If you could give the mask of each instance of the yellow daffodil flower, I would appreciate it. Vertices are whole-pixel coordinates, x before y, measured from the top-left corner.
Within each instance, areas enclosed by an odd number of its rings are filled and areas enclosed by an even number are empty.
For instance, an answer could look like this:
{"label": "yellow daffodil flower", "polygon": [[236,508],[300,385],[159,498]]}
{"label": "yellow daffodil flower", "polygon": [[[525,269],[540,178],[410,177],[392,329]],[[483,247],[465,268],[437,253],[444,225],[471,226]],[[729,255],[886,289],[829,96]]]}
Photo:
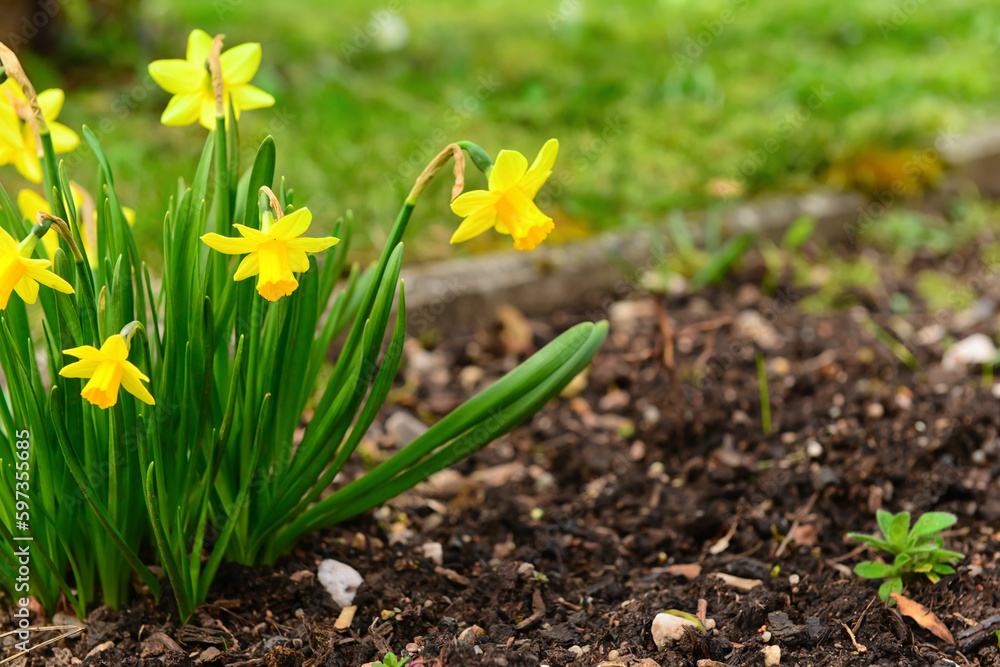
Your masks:
{"label": "yellow daffodil flower", "polygon": [[240,281],[258,274],[257,290],[261,296],[272,302],[291,294],[299,284],[292,272],[304,272],[310,268],[306,253],[322,252],[340,241],[334,237],[312,238],[299,238],[308,228],[311,223],[311,213],[304,207],[272,223],[270,215],[264,215],[262,229],[258,230],[237,224],[233,225],[239,232],[242,238],[221,236],[215,233],[206,234],[200,238],[212,249],[227,254],[249,254],[241,261],[233,280]]}
{"label": "yellow daffodil flower", "polygon": [[[149,73],[160,86],[173,95],[160,119],[164,125],[177,126],[187,125],[196,121],[210,130],[215,128],[216,107],[210,72],[206,64],[213,38],[203,31],[196,29],[189,36],[186,59],[156,60],[149,65]],[[247,43],[232,48],[222,53],[220,59],[223,84],[223,108],[228,109],[231,100],[237,120],[241,111],[273,106],[275,98],[249,83],[258,69],[261,58],[261,46],[257,43]]]}
{"label": "yellow daffodil flower", "polygon": [[[17,203],[21,213],[29,222],[34,223],[39,212],[51,213],[48,203],[40,194],[30,190],[21,190],[18,194]],[[89,223],[84,223],[81,235],[83,240],[83,245],[91,267],[95,270],[98,266],[96,233],[97,221],[97,210],[92,210]],[[53,257],[58,244],[58,233],[51,229],[42,237],[42,242],[49,257]],[[70,185],[73,195],[75,208],[78,212],[88,197],[82,187],[72,181]],[[129,225],[134,225],[135,217],[135,211],[127,207],[122,208],[124,215]]]}
{"label": "yellow daffodil flower", "polygon": [[34,259],[30,257],[39,240],[31,234],[19,245],[6,230],[0,227],[0,311],[6,308],[12,292],[16,291],[25,303],[33,304],[37,301],[39,283],[68,294],[72,294],[74,290],[70,284],[48,269],[52,261],[41,259]]}
{"label": "yellow daffodil flower", "polygon": [[[30,113],[23,93],[13,79],[9,79],[0,85],[0,165],[13,163],[24,178],[36,183],[42,182],[42,174],[39,159],[39,148],[30,125],[22,119],[24,113]],[[65,153],[76,148],[79,143],[79,136],[63,124],[54,121],[61,110],[65,97],[63,91],[58,89],[48,89],[37,95],[39,107],[50,133],[55,153]]]}
{"label": "yellow daffodil flower", "polygon": [[558,141],[552,138],[542,147],[530,169],[525,157],[517,151],[505,150],[501,151],[488,177],[488,190],[469,191],[456,198],[451,205],[453,212],[465,218],[451,238],[451,244],[465,241],[493,227],[500,233],[509,234],[513,237],[515,249],[532,250],[555,228],[552,219],[540,211],[533,201],[538,191],[551,174],[558,150]]}
{"label": "yellow daffodil flower", "polygon": [[149,382],[149,378],[128,360],[129,349],[125,339],[117,333],[107,338],[100,349],[87,345],[66,350],[63,353],[76,357],[81,360],[70,364],[61,369],[59,374],[64,377],[73,378],[89,378],[89,382],[83,388],[81,396],[91,403],[103,409],[114,406],[118,401],[119,386],[140,400],[150,405],[155,404],[154,398],[141,382]]}

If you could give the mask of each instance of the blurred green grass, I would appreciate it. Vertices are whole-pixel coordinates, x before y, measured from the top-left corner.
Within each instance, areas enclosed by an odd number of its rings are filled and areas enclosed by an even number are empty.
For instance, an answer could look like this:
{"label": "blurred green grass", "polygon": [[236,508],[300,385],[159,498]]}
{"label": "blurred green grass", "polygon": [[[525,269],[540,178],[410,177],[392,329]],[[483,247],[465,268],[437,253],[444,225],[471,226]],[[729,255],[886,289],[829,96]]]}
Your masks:
{"label": "blurred green grass", "polygon": [[[557,221],[556,241],[596,231],[661,220],[667,210],[711,205],[713,183],[735,183],[747,198],[777,191],[800,191],[839,180],[832,175],[867,150],[930,146],[939,132],[963,132],[1000,116],[1000,6],[993,0],[956,0],[946,3],[856,0],[731,0],[601,3],[578,0],[393,0],[377,5],[356,0],[277,3],[260,0],[149,0],[143,6],[147,58],[127,77],[71,89],[60,120],[77,129],[84,122],[97,130],[112,161],[122,200],[137,210],[139,241],[156,248],[164,209],[179,177],[190,178],[205,136],[202,127],[164,128],[157,122],[169,96],[151,83],[144,69],[149,59],[183,57],[187,34],[193,27],[227,35],[226,44],[261,41],[264,61],[254,83],[275,95],[275,108],[247,113],[239,128],[247,164],[262,136],[273,134],[278,146],[278,171],[296,191],[296,203],[311,207],[320,233],[348,208],[356,212],[362,251],[379,245],[416,173],[449,140],[472,139],[492,153],[514,147],[532,159],[545,140],[557,136],[562,146],[555,172],[539,202]],[[456,249],[446,243],[458,220],[447,208],[449,184],[439,182],[423,196],[407,241],[421,259],[430,259],[508,245],[508,240],[491,234]],[[56,74],[29,60],[40,87],[63,84]],[[481,187],[483,178],[470,172],[468,187]]]}

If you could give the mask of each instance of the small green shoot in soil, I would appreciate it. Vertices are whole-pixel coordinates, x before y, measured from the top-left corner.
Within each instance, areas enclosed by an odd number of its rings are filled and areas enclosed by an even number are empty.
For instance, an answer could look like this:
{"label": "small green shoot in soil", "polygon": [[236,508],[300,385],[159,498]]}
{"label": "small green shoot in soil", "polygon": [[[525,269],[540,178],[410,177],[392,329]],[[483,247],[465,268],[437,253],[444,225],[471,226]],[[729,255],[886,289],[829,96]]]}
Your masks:
{"label": "small green shoot in soil", "polygon": [[687,612],[675,609],[669,609],[662,612],[664,613],[682,618],[692,623],[697,627],[699,631],[706,632],[706,625],[696,616]]}
{"label": "small green shoot in soil", "polygon": [[954,573],[954,568],[948,564],[965,558],[963,554],[943,549],[943,539],[937,533],[955,524],[958,517],[948,512],[929,512],[921,515],[911,529],[909,512],[894,514],[880,509],[877,513],[877,521],[884,539],[859,533],[849,533],[848,538],[857,540],[895,555],[892,565],[877,561],[865,561],[855,566],[855,574],[865,578],[886,578],[885,582],[879,587],[879,598],[892,605],[891,592],[902,593],[904,581],[922,573],[933,583],[937,583],[941,576]]}
{"label": "small green shoot in soil", "polygon": [[388,652],[381,661],[374,663],[372,667],[403,667],[410,659],[409,657],[405,657],[398,659],[392,652]]}
{"label": "small green shoot in soil", "polygon": [[765,361],[762,353],[758,352],[757,357],[757,371],[761,404],[762,426],[764,435],[769,435],[772,429],[771,420],[771,415]]}

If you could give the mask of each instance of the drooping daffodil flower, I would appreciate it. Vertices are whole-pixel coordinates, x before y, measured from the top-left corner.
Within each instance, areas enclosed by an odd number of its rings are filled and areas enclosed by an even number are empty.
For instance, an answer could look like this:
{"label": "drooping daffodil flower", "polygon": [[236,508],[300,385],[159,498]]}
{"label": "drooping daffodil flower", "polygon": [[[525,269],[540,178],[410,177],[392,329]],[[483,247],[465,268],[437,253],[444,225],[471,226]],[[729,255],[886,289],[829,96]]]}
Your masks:
{"label": "drooping daffodil flower", "polygon": [[451,238],[451,243],[463,242],[493,227],[500,233],[512,235],[515,249],[532,250],[555,228],[552,219],[540,211],[534,202],[536,194],[551,174],[558,150],[558,140],[552,139],[545,143],[531,166],[520,152],[502,149],[488,175],[488,190],[469,191],[458,196],[451,204],[452,211],[464,219]]}
{"label": "drooping daffodil flower", "polygon": [[[79,219],[82,225],[81,233],[84,249],[92,269],[97,269],[99,262],[97,255],[97,212],[91,201],[90,205],[91,213],[89,221],[84,218]],[[39,212],[51,213],[50,207],[46,199],[34,191],[25,189],[18,192],[17,203],[21,213],[29,222],[34,223]],[[84,189],[75,182],[71,182],[70,186],[72,191],[75,209],[79,211],[89,197]],[[58,244],[58,233],[51,229],[42,238],[42,242],[49,257],[53,257]],[[130,225],[134,225],[136,215],[134,210],[124,206],[122,210],[126,220]]]}
{"label": "drooping daffodil flower", "polygon": [[103,409],[114,406],[117,402],[120,387],[145,403],[151,405],[155,404],[154,398],[141,382],[149,382],[149,378],[128,360],[129,348],[125,338],[118,333],[107,338],[100,349],[87,345],[65,350],[64,354],[76,357],[81,360],[63,367],[59,373],[62,377],[89,379],[81,392],[81,396],[91,403]]}
{"label": "drooping daffodil flower", "polygon": [[0,310],[6,309],[11,295],[15,290],[25,303],[34,304],[38,298],[39,283],[68,294],[74,293],[73,287],[65,280],[48,269],[52,262],[48,260],[30,258],[38,242],[37,236],[31,234],[19,244],[6,230],[0,227]]}

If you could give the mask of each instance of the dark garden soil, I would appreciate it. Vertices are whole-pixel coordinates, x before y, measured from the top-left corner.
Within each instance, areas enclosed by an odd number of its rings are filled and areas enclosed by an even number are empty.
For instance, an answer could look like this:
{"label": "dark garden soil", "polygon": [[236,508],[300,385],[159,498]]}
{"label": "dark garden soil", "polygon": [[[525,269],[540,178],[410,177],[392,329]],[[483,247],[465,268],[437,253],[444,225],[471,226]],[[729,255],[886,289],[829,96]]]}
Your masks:
{"label": "dark garden soil", "polygon": [[[978,330],[992,336],[999,327],[985,301],[968,313],[894,316],[874,299],[829,316],[804,316],[795,309],[800,296],[782,291],[776,299],[746,287],[712,290],[700,296],[659,299],[633,294],[624,300],[535,322],[507,310],[496,329],[454,333],[425,349],[413,340],[389,414],[402,412],[431,422],[575,321],[611,316],[611,335],[588,373],[526,425],[389,506],[324,531],[270,568],[223,567],[207,604],[186,627],[179,627],[169,592],[158,605],[143,597],[121,613],[102,608],[92,611],[84,634],[35,659],[65,665],[79,657],[88,665],[362,665],[392,651],[426,665],[708,665],[764,665],[764,646],[779,645],[782,665],[1000,665],[995,629],[1000,628],[1000,396],[982,385],[980,367],[944,372],[941,334],[959,339]],[[876,599],[877,585],[852,574],[853,565],[873,555],[843,537],[848,531],[876,531],[874,513],[879,509],[951,512],[960,520],[945,536],[947,547],[967,554],[954,575],[908,585],[904,594],[930,608],[956,638],[949,644]],[[364,575],[352,624],[336,630],[340,610],[316,579],[318,563],[328,557],[347,563]],[[697,614],[700,601],[715,630],[688,633],[675,644],[658,649],[649,630],[655,614],[671,608]],[[374,430],[361,459],[389,456],[412,423],[398,417]],[[763,433],[756,352],[766,359],[773,430]],[[909,366],[876,337],[875,322],[915,355]],[[442,564],[424,556],[429,541],[442,545]]]}

